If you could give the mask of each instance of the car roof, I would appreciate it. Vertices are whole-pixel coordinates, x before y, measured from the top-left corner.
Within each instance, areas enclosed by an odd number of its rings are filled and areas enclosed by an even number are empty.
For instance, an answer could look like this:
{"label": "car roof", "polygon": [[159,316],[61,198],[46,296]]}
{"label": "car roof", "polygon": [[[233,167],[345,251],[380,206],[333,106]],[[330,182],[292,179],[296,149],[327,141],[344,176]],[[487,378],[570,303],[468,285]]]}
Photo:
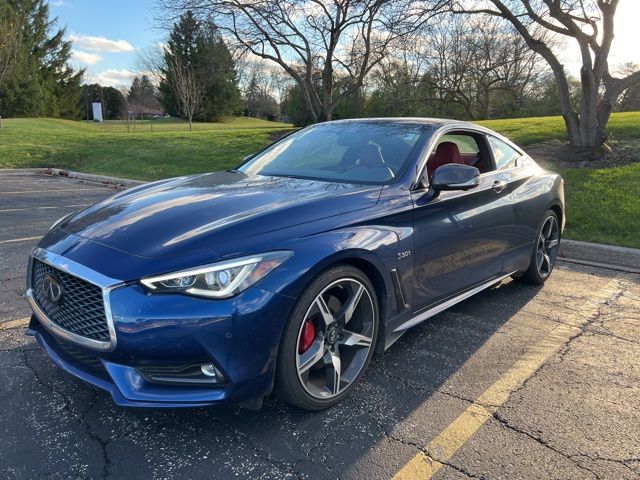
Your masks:
{"label": "car roof", "polygon": [[477,125],[467,122],[458,120],[438,118],[418,117],[375,117],[371,118],[351,118],[324,122],[328,124],[351,123],[359,122],[364,123],[405,123],[425,125],[438,126],[452,124],[463,124],[472,127],[477,127]]}
{"label": "car roof", "polygon": [[327,124],[358,123],[377,123],[396,124],[419,125],[439,129],[445,127],[449,130],[452,129],[468,129],[473,131],[492,135],[504,141],[524,154],[524,150],[506,137],[488,128],[470,122],[452,119],[421,117],[375,117],[373,118],[357,118],[337,120],[325,122],[315,125]]}
{"label": "car roof", "polygon": [[356,123],[375,123],[398,124],[407,124],[429,126],[437,128],[445,126],[450,126],[479,131],[495,134],[492,130],[470,122],[452,119],[421,117],[375,117],[373,118],[354,118],[337,120],[325,122],[327,124]]}

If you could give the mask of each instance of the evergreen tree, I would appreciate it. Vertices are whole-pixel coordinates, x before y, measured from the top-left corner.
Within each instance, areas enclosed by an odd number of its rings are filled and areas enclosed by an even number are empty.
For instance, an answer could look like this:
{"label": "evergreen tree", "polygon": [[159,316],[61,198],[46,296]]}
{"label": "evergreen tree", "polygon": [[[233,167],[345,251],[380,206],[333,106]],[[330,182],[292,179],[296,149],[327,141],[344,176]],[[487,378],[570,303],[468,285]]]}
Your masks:
{"label": "evergreen tree", "polygon": [[172,70],[177,63],[192,73],[203,93],[203,101],[195,117],[200,120],[215,121],[223,116],[235,114],[242,110],[241,96],[238,88],[234,61],[226,44],[215,27],[199,23],[191,11],[187,11],[174,25],[169,37],[164,58],[165,64],[161,71],[163,76],[159,88],[165,110],[170,114],[179,116],[181,111],[171,82],[174,77]]}
{"label": "evergreen tree", "polygon": [[116,88],[108,86],[109,87],[103,87],[103,92],[105,115],[105,119],[112,120],[126,118],[127,112],[127,103],[123,94]]}
{"label": "evergreen tree", "polygon": [[216,28],[210,25],[205,25],[199,29],[196,46],[197,52],[195,67],[199,77],[204,85],[204,99],[201,119],[207,121],[216,121],[223,117],[235,114],[242,110],[242,101],[236,78],[235,63],[229,50]]}
{"label": "evergreen tree", "polygon": [[81,95],[80,108],[82,112],[81,118],[85,120],[92,120],[93,116],[92,103],[100,103],[104,105],[104,100],[103,87],[98,84],[86,84],[81,87]]}
{"label": "evergreen tree", "polygon": [[105,87],[98,84],[91,84],[89,85],[83,85],[81,89],[81,102],[80,109],[82,112],[82,118],[88,120],[93,120],[92,103],[96,102],[102,105],[104,120],[112,120],[124,118],[127,113],[127,105],[124,95],[117,89],[109,86]]}
{"label": "evergreen tree", "polygon": [[142,75],[142,76],[134,78],[128,92],[127,99],[130,104],[131,104],[155,108],[159,108],[158,94],[157,90],[147,75]]}
{"label": "evergreen tree", "polygon": [[296,126],[305,126],[313,123],[313,118],[304,99],[304,97],[301,89],[297,84],[292,86],[285,92],[281,107],[284,116],[283,120],[292,123]]}
{"label": "evergreen tree", "polygon": [[11,74],[0,85],[0,112],[5,116],[44,116],[76,118],[80,115],[80,85],[84,71],[74,71],[68,64],[71,53],[71,42],[64,40],[66,29],[55,29],[57,19],[49,19],[49,9],[45,0],[4,0],[3,17],[12,18],[18,35],[19,41]]}
{"label": "evergreen tree", "polygon": [[164,55],[165,65],[161,70],[162,78],[160,82],[159,89],[164,107],[166,112],[173,116],[181,116],[181,110],[171,83],[172,74],[171,70],[172,66],[176,64],[175,59],[177,57],[181,59],[183,64],[190,67],[194,64],[194,60],[196,56],[196,43],[199,27],[198,23],[190,10],[187,13],[181,16],[177,23],[175,23],[167,41],[167,48]]}

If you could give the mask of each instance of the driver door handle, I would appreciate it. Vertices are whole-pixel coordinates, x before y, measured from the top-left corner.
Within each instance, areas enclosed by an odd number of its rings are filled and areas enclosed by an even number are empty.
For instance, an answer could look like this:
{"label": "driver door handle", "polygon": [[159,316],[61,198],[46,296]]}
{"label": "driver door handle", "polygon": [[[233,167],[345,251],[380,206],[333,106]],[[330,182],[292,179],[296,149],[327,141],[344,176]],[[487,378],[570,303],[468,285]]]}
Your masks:
{"label": "driver door handle", "polygon": [[506,188],[507,184],[508,183],[502,180],[497,180],[493,182],[492,189],[497,193],[499,193]]}

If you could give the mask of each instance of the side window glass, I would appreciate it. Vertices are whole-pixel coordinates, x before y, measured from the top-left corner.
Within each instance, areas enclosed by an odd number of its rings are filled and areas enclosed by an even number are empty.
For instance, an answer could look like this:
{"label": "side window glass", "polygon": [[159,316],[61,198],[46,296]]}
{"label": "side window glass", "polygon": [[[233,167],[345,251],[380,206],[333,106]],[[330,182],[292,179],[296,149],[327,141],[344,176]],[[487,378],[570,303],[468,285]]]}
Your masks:
{"label": "side window glass", "polygon": [[[450,163],[460,163],[476,167],[480,173],[485,173],[492,170],[492,163],[488,157],[488,151],[484,141],[479,134],[474,135],[466,132],[453,132],[443,135],[432,153],[427,165],[427,172],[430,178],[433,173],[439,166]],[[479,141],[483,142],[482,149]]]}
{"label": "side window glass", "polygon": [[446,134],[440,140],[439,144],[446,142],[451,142],[456,144],[461,155],[466,156],[475,160],[475,158],[479,152],[479,148],[477,142],[474,137],[469,135],[457,134]]}
{"label": "side window glass", "polygon": [[492,136],[488,136],[489,142],[493,151],[496,166],[498,170],[515,167],[517,159],[521,156],[521,154],[504,142]]}

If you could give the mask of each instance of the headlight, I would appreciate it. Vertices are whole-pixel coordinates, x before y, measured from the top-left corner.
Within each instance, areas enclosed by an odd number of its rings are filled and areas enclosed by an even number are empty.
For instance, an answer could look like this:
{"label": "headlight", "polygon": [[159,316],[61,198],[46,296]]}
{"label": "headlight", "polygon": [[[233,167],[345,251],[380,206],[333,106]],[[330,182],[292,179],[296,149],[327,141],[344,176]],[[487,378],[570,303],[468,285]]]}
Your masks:
{"label": "headlight", "polygon": [[219,299],[232,297],[254,284],[282,263],[293,254],[289,251],[278,251],[254,255],[163,275],[142,279],[141,283],[153,293],[179,293],[210,298],[215,298]]}

